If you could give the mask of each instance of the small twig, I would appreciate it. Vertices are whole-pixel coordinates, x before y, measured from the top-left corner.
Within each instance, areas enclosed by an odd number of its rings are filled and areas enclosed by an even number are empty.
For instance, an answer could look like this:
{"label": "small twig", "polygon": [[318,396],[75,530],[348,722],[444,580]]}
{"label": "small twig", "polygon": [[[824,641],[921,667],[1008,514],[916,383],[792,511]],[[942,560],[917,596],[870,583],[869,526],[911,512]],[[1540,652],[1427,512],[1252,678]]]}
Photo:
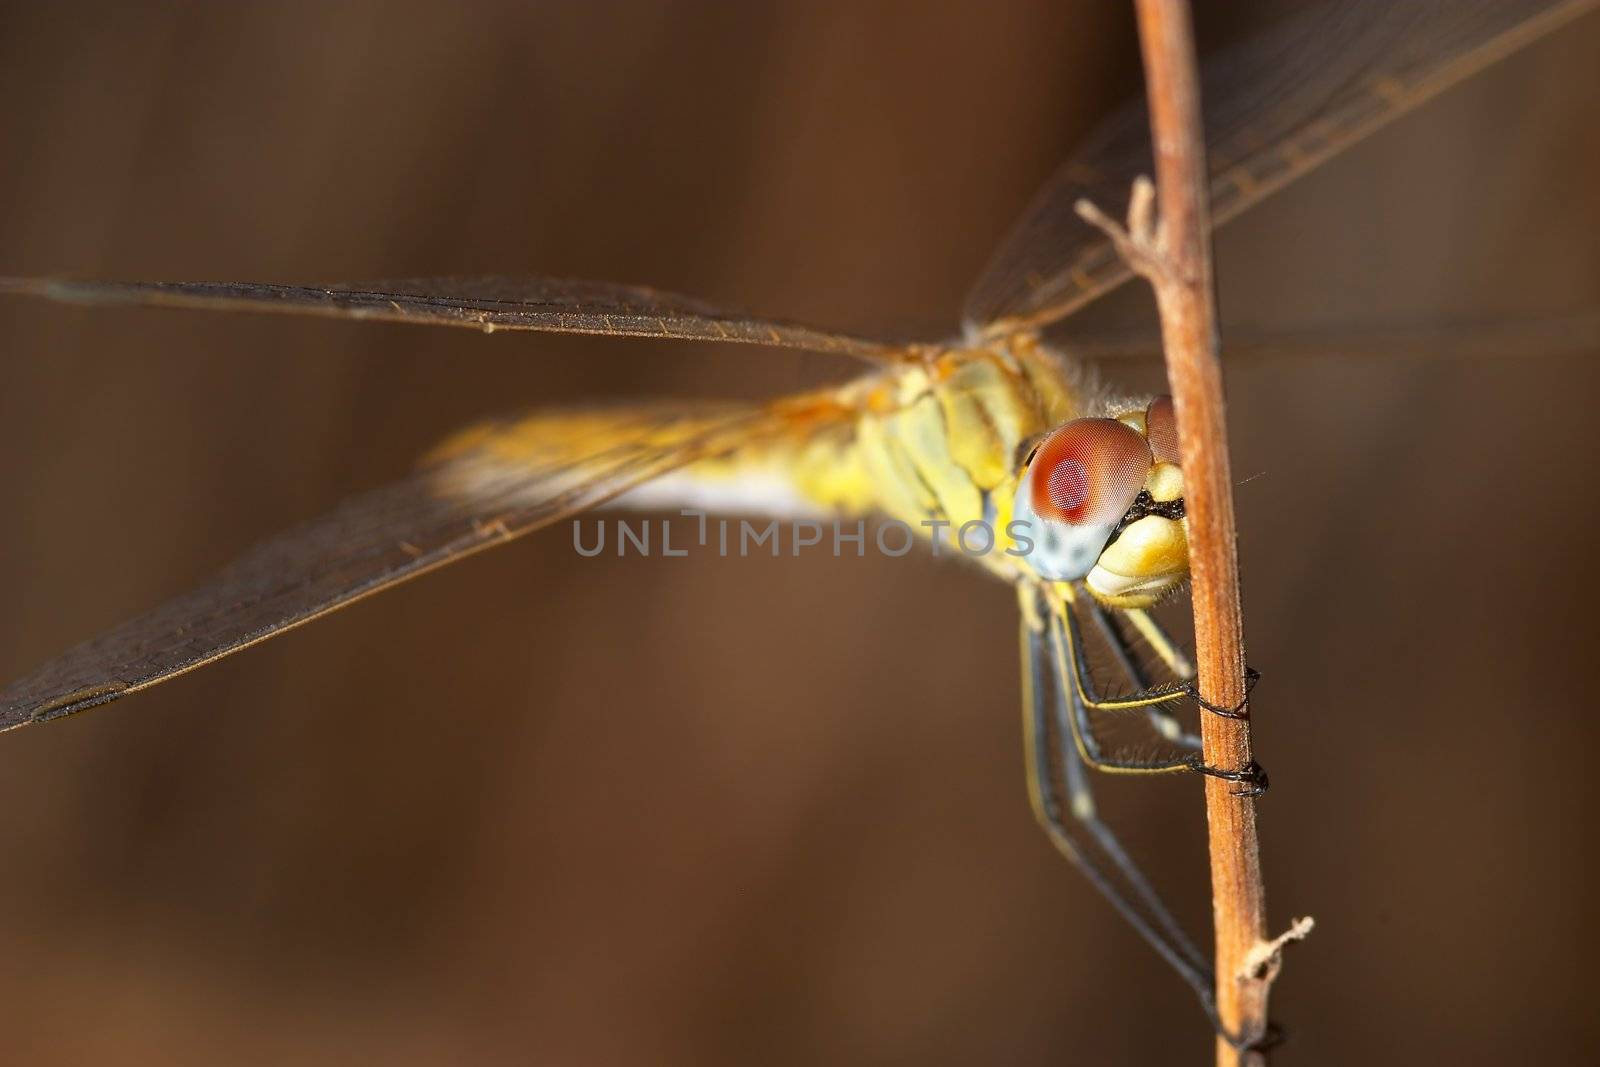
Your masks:
{"label": "small twig", "polygon": [[1240,971],[1235,977],[1239,980],[1258,980],[1273,981],[1281,968],[1283,950],[1289,943],[1305,940],[1315,927],[1315,920],[1308,916],[1293,920],[1289,929],[1270,941],[1258,943],[1249,950]]}
{"label": "small twig", "polygon": [[1076,202],[1075,210],[1083,219],[1100,229],[1110,238],[1119,254],[1138,274],[1152,280],[1165,275],[1167,268],[1162,255],[1161,234],[1157,229],[1154,209],[1155,189],[1148,177],[1141,176],[1135,179],[1131,191],[1126,225],[1120,224],[1108,216],[1089,200],[1081,199]]}
{"label": "small twig", "polygon": [[[1239,602],[1236,542],[1219,352],[1205,160],[1191,19],[1186,0],[1136,0],[1155,155],[1156,189],[1145,178],[1134,183],[1125,228],[1086,202],[1078,205],[1080,215],[1107,233],[1131,268],[1151,283],[1158,304],[1168,376],[1179,422],[1191,567],[1199,689],[1204,704],[1221,708],[1242,707],[1248,695]],[[1254,801],[1228,782],[1208,775],[1205,783],[1216,946],[1216,1002],[1223,1035],[1216,1042],[1217,1063],[1224,1066],[1266,1062],[1260,1047],[1268,1036],[1267,995],[1277,974],[1283,943],[1309,933],[1310,922],[1298,923],[1283,939],[1267,940]],[[1227,771],[1253,766],[1249,719],[1203,714],[1202,731],[1204,763]]]}

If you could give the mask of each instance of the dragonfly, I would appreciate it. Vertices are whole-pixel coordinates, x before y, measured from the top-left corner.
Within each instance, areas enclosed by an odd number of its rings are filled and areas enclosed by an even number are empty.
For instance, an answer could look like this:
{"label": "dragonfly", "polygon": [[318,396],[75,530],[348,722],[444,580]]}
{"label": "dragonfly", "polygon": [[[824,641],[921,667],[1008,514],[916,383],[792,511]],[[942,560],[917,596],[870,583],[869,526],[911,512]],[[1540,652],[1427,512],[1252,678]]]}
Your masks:
{"label": "dragonfly", "polygon": [[[0,279],[0,293],[58,301],[312,315],[468,328],[677,339],[829,353],[859,361],[863,373],[844,384],[754,404],[665,402],[537,412],[473,426],[438,446],[411,475],[266,542],[200,587],[83,644],[0,690],[0,731],[61,719],[154,686],[424,573],[599,507],[696,505],[737,512],[873,518],[901,522],[931,546],[973,522],[993,532],[997,545],[975,563],[1014,588],[1018,599],[1027,797],[1047,836],[1212,1011],[1211,966],[1098,811],[1089,774],[1208,774],[1233,780],[1241,794],[1259,794],[1268,783],[1261,769],[1207,766],[1190,723],[1194,714],[1247,714],[1198,701],[1190,658],[1152,609],[1182,592],[1189,570],[1174,408],[1165,397],[1121,397],[1063,356],[1052,336],[1073,314],[1132,277],[1110,242],[1075,211],[1087,199],[1113,215],[1126,209],[1133,180],[1151,170],[1146,112],[1137,101],[1108,117],[1038,195],[972,287],[953,338],[931,342],[869,338],[722,309],[708,302],[632,286],[542,278],[445,278],[314,286],[202,282],[120,282],[41,278]],[[1388,122],[1590,9],[1590,0],[1466,0],[1424,4],[1322,3],[1208,59],[1202,76],[1213,218],[1222,225]]]}

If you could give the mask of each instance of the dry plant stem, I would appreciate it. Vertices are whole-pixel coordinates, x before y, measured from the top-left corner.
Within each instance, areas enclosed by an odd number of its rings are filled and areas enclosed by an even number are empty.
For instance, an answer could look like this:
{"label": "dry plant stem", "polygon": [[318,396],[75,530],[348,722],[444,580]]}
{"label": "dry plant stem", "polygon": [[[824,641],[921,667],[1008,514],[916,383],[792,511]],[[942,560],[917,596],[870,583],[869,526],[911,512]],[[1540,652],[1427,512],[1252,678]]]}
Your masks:
{"label": "dry plant stem", "polygon": [[[1189,530],[1198,675],[1202,698],[1217,706],[1239,707],[1246,696],[1235,530],[1220,362],[1199,87],[1190,13],[1186,0],[1135,0],[1154,144],[1159,220],[1152,220],[1148,187],[1134,196],[1126,240],[1134,245],[1134,266],[1150,280],[1156,294],[1168,373],[1179,421]],[[1204,786],[1209,833],[1216,953],[1216,999],[1221,1026],[1244,1045],[1260,1040],[1267,1033],[1267,1001],[1276,966],[1248,968],[1251,951],[1266,940],[1264,896],[1260,870],[1254,799],[1240,796],[1237,784],[1207,776]],[[1242,769],[1252,762],[1249,721],[1202,715],[1203,759],[1214,768]],[[1244,1051],[1219,1036],[1216,1046],[1218,1064],[1265,1063],[1262,1051]]]}

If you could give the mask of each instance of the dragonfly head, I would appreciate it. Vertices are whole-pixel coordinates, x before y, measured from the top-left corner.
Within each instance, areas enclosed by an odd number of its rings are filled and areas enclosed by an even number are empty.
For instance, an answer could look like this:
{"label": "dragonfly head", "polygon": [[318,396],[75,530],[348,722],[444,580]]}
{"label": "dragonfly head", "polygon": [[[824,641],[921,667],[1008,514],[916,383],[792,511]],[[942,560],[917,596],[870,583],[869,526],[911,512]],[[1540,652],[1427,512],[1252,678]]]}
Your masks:
{"label": "dragonfly head", "polygon": [[1170,397],[1159,397],[1146,407],[1111,418],[1074,419],[1052,431],[1029,453],[1020,476],[1012,515],[1025,523],[1032,545],[1023,558],[1039,577],[1052,581],[1082,581],[1099,601],[1113,607],[1144,607],[1153,603],[1187,579],[1189,564],[1175,414]]}

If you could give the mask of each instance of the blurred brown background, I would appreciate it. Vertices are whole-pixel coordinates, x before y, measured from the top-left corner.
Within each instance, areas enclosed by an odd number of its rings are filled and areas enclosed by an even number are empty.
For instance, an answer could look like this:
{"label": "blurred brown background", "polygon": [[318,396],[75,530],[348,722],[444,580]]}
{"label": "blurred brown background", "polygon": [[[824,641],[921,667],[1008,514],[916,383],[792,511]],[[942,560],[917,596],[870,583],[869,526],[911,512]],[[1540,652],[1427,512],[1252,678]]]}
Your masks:
{"label": "blurred brown background", "polygon": [[[917,559],[578,560],[564,527],[434,576],[110,709],[0,739],[0,1058],[15,1063],[523,1062],[596,1064],[1205,1062],[1208,1036],[1188,993],[1053,853],[1031,822],[1021,782],[1012,597],[973,571]],[[643,282],[840,328],[938,337],[953,327],[960,294],[1023,202],[1094,118],[1138,86],[1132,19],[1114,4],[772,4],[7,4],[0,28],[0,273],[298,281],[520,271]],[[1595,1054],[1592,947],[1595,711],[1592,427],[1595,357],[1376,360],[1348,357],[1241,360],[1230,368],[1250,658],[1263,669],[1257,738],[1276,785],[1261,814],[1273,926],[1310,912],[1320,929],[1291,959],[1274,1010],[1293,1035],[1280,1063],[1580,1061]],[[5,302],[0,309],[0,676],[13,677],[78,640],[184,589],[260,538],[391,476],[459,423],[537,402],[632,395],[769,395],[850,374],[839,360],[757,350]],[[1227,321],[1296,326],[1588,308],[1600,290],[1600,18],[1591,17],[1415,114],[1242,219],[1218,240]],[[1197,932],[1209,918],[1198,782],[1107,785],[1104,800]],[[1262,3],[1203,12],[1207,44],[1268,17]],[[1148,297],[1130,288],[1087,321],[1149,323]],[[1149,363],[1109,368],[1133,389],[1160,383]]]}

